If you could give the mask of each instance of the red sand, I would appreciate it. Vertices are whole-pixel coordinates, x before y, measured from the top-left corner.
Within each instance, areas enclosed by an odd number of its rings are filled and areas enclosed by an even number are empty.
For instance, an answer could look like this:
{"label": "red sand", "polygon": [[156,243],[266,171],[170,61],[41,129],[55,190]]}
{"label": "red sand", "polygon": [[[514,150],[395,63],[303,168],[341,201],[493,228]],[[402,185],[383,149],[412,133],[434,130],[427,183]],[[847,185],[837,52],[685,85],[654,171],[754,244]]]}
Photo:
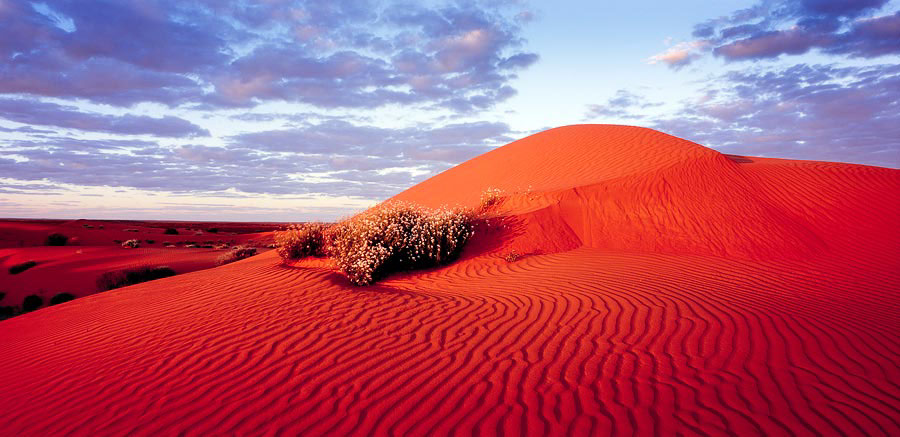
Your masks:
{"label": "red sand", "polygon": [[[273,252],[225,266],[103,293],[0,322],[0,429],[11,435],[405,434],[575,434],[900,435],[900,171],[859,165],[731,157],[655,131],[621,126],[575,126],[546,131],[478,157],[400,194],[398,198],[429,204],[474,203],[489,185],[515,193],[498,207],[494,226],[480,230],[461,261],[441,269],[395,276],[371,288],[351,288],[343,277],[312,261],[282,268]],[[529,255],[511,264],[499,256],[513,249]]]}

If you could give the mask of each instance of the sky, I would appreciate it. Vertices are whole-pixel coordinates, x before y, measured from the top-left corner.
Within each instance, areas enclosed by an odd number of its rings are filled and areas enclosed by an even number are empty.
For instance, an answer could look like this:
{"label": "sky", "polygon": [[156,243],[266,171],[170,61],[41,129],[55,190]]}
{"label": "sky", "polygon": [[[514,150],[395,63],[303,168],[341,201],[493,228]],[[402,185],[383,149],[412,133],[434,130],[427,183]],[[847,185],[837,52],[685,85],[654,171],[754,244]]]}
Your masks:
{"label": "sky", "polygon": [[897,0],[596,1],[411,1],[185,0],[49,1],[0,0],[0,217],[265,221],[332,220],[358,212],[450,167],[522,137],[557,126],[586,123],[628,124],[653,128],[731,154],[855,163],[900,168],[900,5]]}

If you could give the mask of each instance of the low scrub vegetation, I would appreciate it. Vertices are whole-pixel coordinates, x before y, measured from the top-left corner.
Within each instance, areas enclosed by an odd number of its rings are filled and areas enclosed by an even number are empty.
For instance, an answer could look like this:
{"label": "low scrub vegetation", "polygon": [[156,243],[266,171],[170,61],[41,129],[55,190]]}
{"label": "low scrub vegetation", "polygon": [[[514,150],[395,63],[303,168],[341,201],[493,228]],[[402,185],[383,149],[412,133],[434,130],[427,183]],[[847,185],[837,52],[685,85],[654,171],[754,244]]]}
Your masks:
{"label": "low scrub vegetation", "polygon": [[164,232],[165,235],[178,235],[179,233],[177,229],[173,228],[166,228]]}
{"label": "low scrub vegetation", "polygon": [[140,246],[140,241],[135,239],[131,239],[125,241],[120,244],[124,248],[139,248]]}
{"label": "low scrub vegetation", "polygon": [[295,225],[285,231],[275,232],[279,255],[286,261],[307,256],[329,256],[354,285],[368,285],[393,272],[432,267],[447,263],[457,258],[474,231],[475,214],[471,210],[445,208],[429,209],[399,201],[380,205],[354,217],[329,227],[319,224]]}
{"label": "low scrub vegetation", "polygon": [[522,256],[519,252],[514,249],[503,255],[503,259],[508,262],[511,263],[518,261]]}
{"label": "low scrub vegetation", "polygon": [[43,305],[43,300],[40,296],[34,295],[30,295],[25,297],[23,302],[22,309],[23,312],[30,312],[35,310],[39,308]]}
{"label": "low scrub vegetation", "polygon": [[327,255],[325,239],[326,225],[319,223],[308,223],[304,224],[298,224],[289,226],[285,231],[279,231],[275,233],[276,250],[280,257],[285,261],[294,260],[310,256],[322,257]]}
{"label": "low scrub vegetation", "polygon": [[100,291],[105,291],[167,277],[173,276],[177,273],[171,268],[166,266],[159,266],[157,267],[146,267],[113,271],[102,274],[97,280],[97,286]]}
{"label": "low scrub vegetation", "polygon": [[218,260],[218,264],[221,265],[227,264],[253,256],[257,254],[257,249],[252,247],[239,246],[232,249],[227,253],[221,256]]}
{"label": "low scrub vegetation", "polygon": [[503,198],[503,191],[497,188],[488,188],[481,194],[480,201],[480,208],[482,212],[489,210],[493,207],[501,202]]}
{"label": "low scrub vegetation", "polygon": [[60,293],[53,296],[50,300],[49,304],[50,306],[55,305],[69,301],[74,300],[75,296],[70,293]]}
{"label": "low scrub vegetation", "polygon": [[46,237],[45,242],[45,246],[65,246],[70,238],[60,233],[53,233]]}
{"label": "low scrub vegetation", "polygon": [[36,261],[30,260],[22,263],[11,266],[7,271],[11,274],[18,274],[35,266],[38,264]]}

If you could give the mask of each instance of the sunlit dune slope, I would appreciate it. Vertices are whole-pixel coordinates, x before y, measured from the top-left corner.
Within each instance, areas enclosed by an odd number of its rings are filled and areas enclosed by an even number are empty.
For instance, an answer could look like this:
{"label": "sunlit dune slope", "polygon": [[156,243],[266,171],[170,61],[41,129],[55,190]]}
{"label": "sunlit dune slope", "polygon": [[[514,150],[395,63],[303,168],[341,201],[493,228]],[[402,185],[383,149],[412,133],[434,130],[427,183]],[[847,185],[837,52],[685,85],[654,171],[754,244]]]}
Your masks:
{"label": "sunlit dune slope", "polygon": [[[494,186],[510,194],[492,213],[493,225],[481,227],[460,261],[443,268],[397,275],[371,288],[351,288],[345,278],[312,259],[283,267],[273,252],[224,266],[102,293],[0,322],[0,430],[11,435],[656,435],[900,435],[900,198],[900,171],[855,165],[725,156],[704,147],[651,130],[618,126],[571,126],[537,134],[471,160],[396,196],[429,205],[477,205],[482,190]],[[500,256],[513,249],[526,256],[512,263]]]}

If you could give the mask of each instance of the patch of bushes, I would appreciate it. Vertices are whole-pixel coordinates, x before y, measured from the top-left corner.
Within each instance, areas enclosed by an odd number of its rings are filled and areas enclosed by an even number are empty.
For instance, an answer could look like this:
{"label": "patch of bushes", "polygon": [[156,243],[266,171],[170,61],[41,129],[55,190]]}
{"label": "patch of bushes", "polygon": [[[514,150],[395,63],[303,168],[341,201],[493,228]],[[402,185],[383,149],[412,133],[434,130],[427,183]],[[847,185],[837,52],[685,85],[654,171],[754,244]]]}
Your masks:
{"label": "patch of bushes", "polygon": [[11,306],[0,306],[0,320],[2,320],[10,318],[14,316],[15,314],[15,307]]}
{"label": "patch of bushes", "polygon": [[219,229],[217,228],[211,228],[207,229],[207,232],[212,233],[218,233],[219,231]]}
{"label": "patch of bushes", "polygon": [[11,266],[7,271],[11,274],[18,274],[35,266],[38,264],[36,261],[30,260],[25,262]]}
{"label": "patch of bushes", "polygon": [[131,228],[127,229],[123,229],[124,232],[132,232],[136,233],[139,232],[139,229],[136,229]]}
{"label": "patch of bushes", "polygon": [[180,233],[174,228],[167,228],[163,233],[166,235],[177,235]]}
{"label": "patch of bushes", "polygon": [[234,248],[227,253],[221,256],[218,260],[218,264],[222,265],[241,260],[253,256],[257,254],[257,249],[250,247],[239,246]]}
{"label": "patch of bushes", "polygon": [[487,188],[481,195],[480,201],[480,205],[481,211],[486,211],[490,209],[501,202],[503,195],[503,191],[497,188]]}
{"label": "patch of bushes", "polygon": [[51,298],[49,304],[50,306],[55,305],[69,301],[74,300],[75,296],[70,293],[59,293]]}
{"label": "patch of bushes", "polygon": [[146,267],[113,271],[102,274],[96,281],[97,286],[100,291],[105,291],[167,277],[173,276],[177,273],[173,269],[167,266],[159,266],[157,267]]}
{"label": "patch of bushes", "polygon": [[148,244],[154,244],[155,242],[155,240],[151,239],[147,239],[144,241]]}
{"label": "patch of bushes", "polygon": [[53,233],[46,237],[45,242],[45,246],[65,246],[69,239],[67,236],[60,233]]}
{"label": "patch of bushes", "polygon": [[35,310],[39,308],[43,305],[43,300],[40,296],[34,295],[29,295],[24,298],[22,309],[23,309],[23,312],[30,312]]}
{"label": "patch of bushes", "polygon": [[351,283],[358,285],[368,285],[392,272],[432,267],[447,263],[457,258],[473,233],[474,214],[470,210],[443,208],[432,210],[405,203],[391,203],[380,205],[334,226],[330,231],[328,251],[339,269],[347,275]]}
{"label": "patch of bushes", "polygon": [[280,257],[285,261],[294,260],[310,256],[322,257],[327,255],[325,239],[326,225],[320,223],[292,224],[284,231],[275,231],[276,250]]}
{"label": "patch of bushes", "polygon": [[132,240],[127,240],[123,242],[122,242],[121,246],[124,248],[139,248],[140,246],[140,241],[135,239],[130,239]]}

